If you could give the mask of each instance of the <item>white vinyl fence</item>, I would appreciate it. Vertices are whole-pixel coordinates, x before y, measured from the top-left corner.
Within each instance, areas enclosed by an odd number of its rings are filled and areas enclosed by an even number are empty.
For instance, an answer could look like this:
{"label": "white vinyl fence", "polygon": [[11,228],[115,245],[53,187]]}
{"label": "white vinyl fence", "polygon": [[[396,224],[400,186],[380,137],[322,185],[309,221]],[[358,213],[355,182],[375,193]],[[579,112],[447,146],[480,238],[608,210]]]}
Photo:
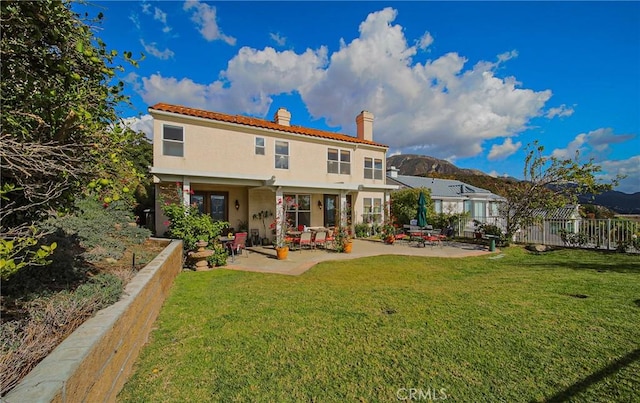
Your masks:
{"label": "white vinyl fence", "polygon": [[565,246],[609,250],[624,250],[631,252],[640,253],[640,240],[638,236],[640,232],[640,223],[625,220],[607,219],[591,219],[565,220],[549,219],[530,227],[517,233],[515,241],[522,243],[533,243],[556,246]]}

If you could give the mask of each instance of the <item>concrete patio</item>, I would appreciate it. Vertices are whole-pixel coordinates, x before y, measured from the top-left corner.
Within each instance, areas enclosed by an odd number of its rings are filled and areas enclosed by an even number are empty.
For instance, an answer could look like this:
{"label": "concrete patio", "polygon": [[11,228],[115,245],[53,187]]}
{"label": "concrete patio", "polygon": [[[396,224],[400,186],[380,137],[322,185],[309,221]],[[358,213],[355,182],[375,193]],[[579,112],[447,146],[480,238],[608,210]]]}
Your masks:
{"label": "concrete patio", "polygon": [[486,246],[480,245],[456,242],[444,242],[440,245],[415,246],[417,244],[400,241],[392,245],[388,245],[378,241],[354,239],[353,253],[338,253],[331,250],[318,249],[310,250],[290,250],[286,260],[278,260],[273,246],[264,246],[248,247],[248,252],[243,252],[241,256],[236,256],[233,262],[231,257],[223,268],[227,269],[291,275],[300,275],[318,263],[324,261],[352,259],[371,256],[384,255],[404,255],[430,257],[441,257],[456,258],[481,255],[491,253]]}

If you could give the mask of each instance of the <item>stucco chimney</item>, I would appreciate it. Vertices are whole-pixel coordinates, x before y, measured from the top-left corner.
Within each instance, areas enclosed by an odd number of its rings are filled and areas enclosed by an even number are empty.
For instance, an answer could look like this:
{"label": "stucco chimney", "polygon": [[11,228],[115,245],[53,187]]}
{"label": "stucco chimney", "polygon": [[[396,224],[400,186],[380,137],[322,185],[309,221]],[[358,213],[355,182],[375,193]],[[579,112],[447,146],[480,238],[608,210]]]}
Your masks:
{"label": "stucco chimney", "polygon": [[387,169],[387,176],[389,176],[391,178],[397,178],[399,170],[394,166],[392,166]]}
{"label": "stucco chimney", "polygon": [[357,131],[357,136],[359,139],[371,141],[373,140],[373,123],[374,115],[367,111],[363,111],[356,117]]}
{"label": "stucco chimney", "polygon": [[287,109],[280,107],[276,112],[274,118],[274,122],[280,125],[286,126],[290,126],[291,114]]}

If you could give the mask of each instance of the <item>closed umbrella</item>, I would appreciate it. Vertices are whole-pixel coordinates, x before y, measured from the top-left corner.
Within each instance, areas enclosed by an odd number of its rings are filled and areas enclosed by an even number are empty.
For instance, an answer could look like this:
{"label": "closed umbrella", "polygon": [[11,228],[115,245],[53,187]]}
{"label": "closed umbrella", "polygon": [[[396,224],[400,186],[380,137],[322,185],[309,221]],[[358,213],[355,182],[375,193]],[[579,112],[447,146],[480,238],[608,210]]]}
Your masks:
{"label": "closed umbrella", "polygon": [[426,199],[424,194],[421,190],[418,201],[417,220],[417,225],[422,228],[426,226],[427,225],[426,214]]}

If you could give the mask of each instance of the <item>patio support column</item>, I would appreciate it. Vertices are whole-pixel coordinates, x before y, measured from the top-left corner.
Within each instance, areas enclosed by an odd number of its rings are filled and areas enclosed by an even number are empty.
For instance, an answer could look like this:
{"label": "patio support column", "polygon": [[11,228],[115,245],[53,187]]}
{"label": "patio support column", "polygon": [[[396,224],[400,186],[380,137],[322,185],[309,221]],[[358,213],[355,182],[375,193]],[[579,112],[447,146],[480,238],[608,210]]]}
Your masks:
{"label": "patio support column", "polygon": [[347,225],[347,202],[346,193],[345,191],[341,191],[339,196],[340,216],[340,221],[339,226],[342,227],[346,227]]}
{"label": "patio support column", "polygon": [[190,197],[191,191],[190,182],[189,180],[185,178],[182,183],[182,197],[183,205],[187,208],[190,204]]}
{"label": "patio support column", "polygon": [[284,233],[287,229],[283,227],[284,218],[285,210],[285,203],[282,188],[278,187],[276,190],[275,207],[275,221],[276,239],[284,239],[285,234]]}
{"label": "patio support column", "polygon": [[384,223],[386,221],[390,220],[391,216],[390,205],[390,193],[387,191],[385,191],[384,196],[384,214],[382,222]]}

